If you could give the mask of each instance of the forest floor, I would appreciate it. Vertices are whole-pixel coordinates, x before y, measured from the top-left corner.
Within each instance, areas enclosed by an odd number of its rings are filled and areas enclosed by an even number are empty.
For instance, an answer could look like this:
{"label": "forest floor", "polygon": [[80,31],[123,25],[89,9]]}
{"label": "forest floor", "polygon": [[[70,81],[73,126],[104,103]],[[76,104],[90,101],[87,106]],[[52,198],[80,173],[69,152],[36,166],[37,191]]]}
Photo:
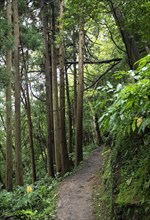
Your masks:
{"label": "forest floor", "polygon": [[93,194],[94,188],[97,188],[99,184],[99,180],[98,173],[102,167],[103,163],[103,159],[101,154],[102,150],[102,148],[97,148],[83,163],[82,168],[78,170],[75,174],[65,179],[60,186],[58,203],[57,220],[94,220],[96,219],[94,211],[92,198]]}

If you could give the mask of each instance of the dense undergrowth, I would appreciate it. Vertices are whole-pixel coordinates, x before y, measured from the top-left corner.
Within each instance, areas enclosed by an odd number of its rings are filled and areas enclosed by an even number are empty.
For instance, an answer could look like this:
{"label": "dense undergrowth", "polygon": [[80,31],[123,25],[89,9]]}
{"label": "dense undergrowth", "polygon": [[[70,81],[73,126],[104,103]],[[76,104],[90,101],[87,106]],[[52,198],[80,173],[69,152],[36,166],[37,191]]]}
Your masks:
{"label": "dense undergrowth", "polygon": [[[44,220],[51,219],[51,220],[55,219],[56,215],[57,208],[58,190],[59,183],[66,177],[72,174],[78,170],[82,164],[78,167],[71,171],[73,172],[66,173],[64,177],[54,178],[49,178],[47,177],[43,178],[39,181],[38,181],[33,185],[26,185],[21,187],[17,187],[12,191],[14,192],[7,192],[6,190],[2,189],[0,191],[0,219],[4,220],[5,219],[18,220],[16,219],[35,220]],[[83,150],[84,157],[87,158],[91,153],[97,146],[96,144],[92,144],[90,145],[86,145]]]}
{"label": "dense undergrowth", "polygon": [[103,116],[100,118],[100,122],[103,129],[109,136],[109,140],[106,144],[106,149],[104,154],[105,158],[105,167],[103,171],[103,177],[102,181],[103,193],[99,191],[97,192],[102,196],[94,196],[100,208],[96,207],[98,213],[102,212],[104,206],[108,214],[109,211],[109,219],[113,220],[149,220],[150,218],[150,144],[150,54],[144,58],[140,60],[138,69],[136,71],[132,71],[120,73],[127,77],[132,73],[133,81],[132,83],[122,85],[121,91],[114,91],[113,100],[114,100]]}
{"label": "dense undergrowth", "polygon": [[39,181],[38,181],[33,185],[27,185],[22,187],[18,187],[12,192],[7,192],[6,190],[2,190],[0,193],[0,219],[9,219],[9,217],[14,220],[20,219],[39,220],[55,219],[56,210],[57,196],[57,188],[59,183],[59,179],[54,179],[46,177]]}

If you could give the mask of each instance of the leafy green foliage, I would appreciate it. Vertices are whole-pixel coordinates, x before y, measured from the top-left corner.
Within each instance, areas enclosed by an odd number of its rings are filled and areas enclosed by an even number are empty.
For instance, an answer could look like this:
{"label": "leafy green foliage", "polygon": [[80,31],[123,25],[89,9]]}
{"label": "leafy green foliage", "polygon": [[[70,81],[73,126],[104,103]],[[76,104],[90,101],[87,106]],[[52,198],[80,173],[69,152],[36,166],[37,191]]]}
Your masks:
{"label": "leafy green foliage", "polygon": [[13,51],[14,47],[14,36],[13,36],[9,34],[10,30],[12,30],[12,26],[8,25],[6,18],[5,20],[5,16],[4,14],[2,15],[1,13],[0,22],[0,40],[1,38],[0,44],[0,48],[5,54],[5,51],[8,49],[12,49]]}
{"label": "leafy green foliage", "polygon": [[28,8],[27,5],[28,7],[28,1],[26,0],[20,0],[18,3],[19,13],[22,14],[26,13]]}
{"label": "leafy green foliage", "polygon": [[43,42],[40,34],[38,30],[34,25],[30,25],[28,28],[24,26],[20,27],[22,28],[21,34],[21,38],[22,42],[24,45],[26,47],[33,50],[36,50],[41,48],[42,50],[43,46],[43,43],[41,42]]}
{"label": "leafy green foliage", "polygon": [[[145,0],[140,1],[142,0],[132,1],[132,2],[128,0],[127,2],[128,3],[123,5],[123,10],[126,16],[127,20],[126,19],[126,24],[127,28],[129,28],[134,33],[137,40],[143,41],[144,44],[147,40],[148,42],[148,31],[149,27],[148,26],[149,20],[148,16],[150,8],[150,4],[149,1]],[[139,25],[135,25],[135,23],[137,24]],[[135,19],[136,16],[136,21]]]}
{"label": "leafy green foliage", "polygon": [[66,22],[66,26],[76,25],[80,20],[82,16],[82,20],[83,18],[85,22],[89,21],[90,18],[96,18],[99,14],[100,10],[103,5],[103,2],[95,0],[93,1],[88,0],[86,1],[82,1],[74,0],[76,1],[70,0],[68,0],[67,3],[67,8],[66,15],[65,15],[67,19]]}
{"label": "leafy green foliage", "polygon": [[97,148],[97,144],[93,144],[95,143],[88,145],[84,146],[83,150],[83,154],[85,158],[87,157]]}
{"label": "leafy green foliage", "polygon": [[[123,135],[128,134],[135,131],[140,132],[145,130],[149,126],[150,114],[149,115],[150,103],[149,101],[150,97],[150,77],[149,79],[150,73],[149,60],[150,56],[148,54],[148,56],[144,58],[139,62],[139,66],[137,71],[135,73],[135,79],[137,80],[138,77],[138,81],[132,84],[126,85],[119,93],[115,91],[114,93],[114,97],[116,100],[108,109],[108,110],[100,119],[101,125],[103,125],[105,129],[110,131],[114,134],[118,134],[118,132]],[[138,122],[140,118],[141,119],[141,123],[139,126]]]}
{"label": "leafy green foliage", "polygon": [[9,81],[9,76],[7,71],[5,67],[1,66],[0,69],[0,89],[4,88],[8,85]]}
{"label": "leafy green foliage", "polygon": [[[111,187],[112,195],[112,199],[111,203],[112,209],[111,218],[117,219],[119,215],[123,219],[131,219],[137,215],[142,219],[149,219],[148,217],[150,213],[149,205],[150,201],[149,191],[150,187],[150,183],[149,181],[150,177],[149,173],[150,161],[149,147],[150,143],[150,102],[150,68],[149,64],[150,56],[148,55],[140,60],[138,63],[138,67],[136,71],[120,72],[116,73],[114,77],[121,79],[123,76],[128,78],[132,75],[132,83],[122,83],[122,89],[117,91],[117,89],[113,91],[113,97],[114,102],[110,102],[110,106],[106,109],[104,114],[100,119],[101,126],[105,132],[109,132],[109,134],[112,138],[111,149],[111,153],[105,164],[104,180],[106,179],[105,187]],[[119,211],[122,214],[118,214]]]}
{"label": "leafy green foliage", "polygon": [[41,180],[36,182],[35,185],[31,186],[18,187],[13,191],[15,192],[8,192],[4,190],[0,192],[0,216],[13,216],[18,218],[16,219],[29,219],[33,220],[48,219],[53,219],[55,218],[56,208],[56,202],[57,194],[56,190],[58,185],[58,180],[49,178],[46,177]]}

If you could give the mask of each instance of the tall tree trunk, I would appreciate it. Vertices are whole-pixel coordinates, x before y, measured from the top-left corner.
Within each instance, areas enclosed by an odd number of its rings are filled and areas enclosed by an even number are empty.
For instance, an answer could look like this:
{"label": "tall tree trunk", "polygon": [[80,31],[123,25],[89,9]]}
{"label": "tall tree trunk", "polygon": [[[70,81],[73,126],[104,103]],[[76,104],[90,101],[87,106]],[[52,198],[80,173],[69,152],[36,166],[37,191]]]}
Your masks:
{"label": "tall tree trunk", "polygon": [[45,65],[46,83],[46,104],[47,114],[46,112],[47,120],[47,156],[48,174],[50,176],[54,176],[53,155],[53,118],[52,114],[53,110],[52,99],[52,76],[50,60],[49,52],[48,35],[48,31],[47,18],[46,20],[47,13],[46,6],[44,2],[44,0],[42,0],[42,9],[43,9],[42,13],[43,31],[45,47]]}
{"label": "tall tree trunk", "polygon": [[67,71],[67,67],[65,72],[66,74],[66,94],[67,98],[68,112],[68,148],[69,154],[72,154],[73,150],[72,135],[73,135],[72,128],[72,117],[71,104],[69,90],[69,83]]}
{"label": "tall tree trunk", "polygon": [[[11,92],[11,87],[12,75],[11,71],[12,67],[12,53],[11,49],[8,49],[6,53],[6,61],[7,71],[9,74],[9,83],[6,89],[6,187],[7,191],[12,191],[13,187],[13,176],[12,178],[13,172],[13,167],[12,150],[12,112],[11,103],[12,105],[11,97],[12,93]],[[12,26],[12,8],[11,1],[9,0],[7,0],[7,15],[8,25]],[[10,38],[12,34],[12,29],[10,27],[8,35],[9,34]]]}
{"label": "tall tree trunk", "polygon": [[20,123],[21,123],[20,119],[20,115],[21,97],[21,88],[20,84],[21,84],[20,80],[19,63],[19,21],[18,8],[18,4],[17,0],[14,0],[13,3],[13,12],[14,26],[15,44],[14,58],[15,74],[15,153],[16,171],[16,181],[17,185],[23,185],[23,170],[22,166],[21,147],[21,127]]}
{"label": "tall tree trunk", "polygon": [[66,173],[69,169],[69,158],[67,148],[66,137],[66,133],[65,116],[65,90],[64,73],[64,59],[65,55],[64,42],[64,26],[63,22],[64,12],[64,0],[61,0],[60,3],[60,20],[61,18],[60,25],[60,34],[61,38],[60,49],[60,126],[61,144],[61,158],[62,174]]}
{"label": "tall tree trunk", "polygon": [[77,62],[76,57],[76,35],[74,31],[73,38],[73,57],[74,65],[73,63],[74,75],[74,126],[76,121],[77,107],[77,73],[76,60]]}
{"label": "tall tree trunk", "polygon": [[58,98],[58,90],[57,75],[57,71],[56,60],[57,60],[56,56],[55,39],[55,21],[56,23],[55,14],[55,6],[53,1],[51,4],[51,29],[52,33],[51,38],[51,50],[52,68],[52,84],[53,102],[53,111],[54,129],[54,137],[55,153],[56,171],[59,172],[61,172],[61,162],[60,145],[60,120],[59,115]]}
{"label": "tall tree trunk", "polygon": [[79,70],[78,81],[77,98],[77,110],[76,127],[76,137],[75,141],[76,155],[76,167],[83,159],[83,145],[82,147],[83,141],[83,100],[84,82],[84,45],[84,25],[82,20],[82,18],[80,22],[79,39]]}
{"label": "tall tree trunk", "polygon": [[33,129],[31,113],[31,109],[29,93],[29,88],[28,81],[29,83],[28,72],[26,62],[27,57],[28,59],[28,54],[26,58],[25,55],[23,51],[23,45],[21,45],[22,54],[24,67],[25,81],[25,89],[26,95],[25,93],[26,98],[25,96],[26,102],[26,109],[28,121],[29,136],[30,152],[31,163],[32,173],[32,183],[33,183],[37,180],[36,177],[36,173],[35,156],[34,148],[33,137]]}
{"label": "tall tree trunk", "polygon": [[109,3],[114,17],[119,28],[123,41],[125,45],[128,58],[129,65],[131,69],[135,69],[136,67],[136,65],[134,65],[140,58],[140,54],[138,49],[137,44],[132,34],[126,30],[124,26],[122,26],[124,21],[124,17],[122,13],[112,0],[109,0]]}

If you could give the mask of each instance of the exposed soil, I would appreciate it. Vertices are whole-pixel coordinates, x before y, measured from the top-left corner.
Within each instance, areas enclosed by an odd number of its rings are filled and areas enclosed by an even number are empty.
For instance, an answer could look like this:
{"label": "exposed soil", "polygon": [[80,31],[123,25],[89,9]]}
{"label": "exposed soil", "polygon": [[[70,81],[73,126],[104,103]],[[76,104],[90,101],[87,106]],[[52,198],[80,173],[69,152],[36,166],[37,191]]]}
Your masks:
{"label": "exposed soil", "polygon": [[93,207],[92,200],[93,189],[98,186],[98,178],[97,174],[98,172],[101,168],[103,164],[103,159],[101,155],[101,149],[103,148],[97,148],[92,154],[84,163],[81,169],[79,170],[73,175],[69,177],[64,181],[62,183],[60,187],[59,196],[58,206],[58,210],[56,219],[59,220],[95,220],[95,216]]}

